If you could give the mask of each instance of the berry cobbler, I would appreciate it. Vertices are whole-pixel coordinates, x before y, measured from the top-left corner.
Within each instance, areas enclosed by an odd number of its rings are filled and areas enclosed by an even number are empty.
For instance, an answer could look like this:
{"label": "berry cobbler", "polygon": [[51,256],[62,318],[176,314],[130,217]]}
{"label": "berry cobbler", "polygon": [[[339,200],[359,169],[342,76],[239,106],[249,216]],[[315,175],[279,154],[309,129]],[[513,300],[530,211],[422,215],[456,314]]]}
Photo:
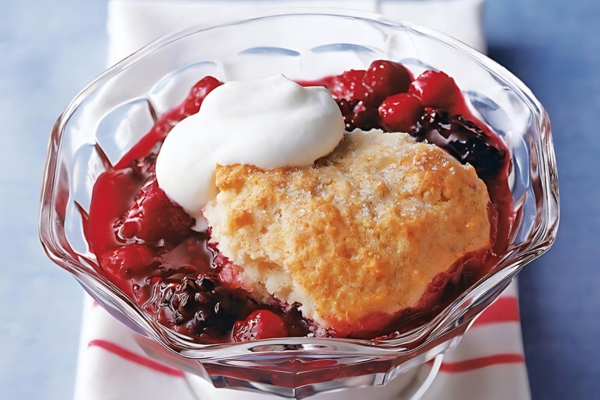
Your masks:
{"label": "berry cobbler", "polygon": [[160,117],[151,130],[113,167],[106,159],[108,170],[97,179],[84,225],[86,238],[98,261],[98,270],[163,325],[202,343],[255,340],[288,336],[372,338],[387,338],[409,330],[429,320],[494,266],[507,250],[514,209],[507,179],[511,168],[510,155],[503,141],[472,114],[454,80],[443,72],[429,70],[416,77],[402,64],[378,59],[365,70],[353,70],[315,81],[293,82],[282,76],[244,82],[222,82],[208,75],[193,86],[183,103]]}

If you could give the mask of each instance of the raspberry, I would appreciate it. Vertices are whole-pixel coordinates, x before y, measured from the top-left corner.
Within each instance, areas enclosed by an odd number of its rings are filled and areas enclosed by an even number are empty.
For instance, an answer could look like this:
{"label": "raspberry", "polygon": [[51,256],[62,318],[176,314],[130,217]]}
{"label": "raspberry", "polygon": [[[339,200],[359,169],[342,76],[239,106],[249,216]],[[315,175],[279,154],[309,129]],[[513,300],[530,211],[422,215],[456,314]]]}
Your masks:
{"label": "raspberry", "polygon": [[410,73],[403,65],[390,61],[382,60],[378,60],[371,63],[363,78],[363,84],[364,90],[359,97],[365,104],[369,105],[378,106],[385,98],[398,93],[408,92],[412,78]]}
{"label": "raspberry", "polygon": [[401,93],[389,97],[379,106],[379,113],[387,131],[400,132],[405,132],[415,125],[417,121],[423,113],[423,106],[418,98],[408,93]]}
{"label": "raspberry", "polygon": [[409,93],[420,99],[423,106],[436,108],[449,109],[453,106],[462,95],[458,87],[453,79],[443,72],[428,70],[421,74],[410,86]]}
{"label": "raspberry", "polygon": [[125,279],[137,276],[144,276],[153,268],[158,261],[156,250],[142,244],[128,244],[116,250],[105,253],[100,257],[100,264],[104,270]]}
{"label": "raspberry", "polygon": [[339,75],[332,77],[329,82],[329,89],[333,96],[337,100],[343,100],[350,103],[359,101],[357,95],[364,92],[362,81],[365,74],[365,70],[349,70]]}
{"label": "raspberry", "polygon": [[257,310],[251,314],[243,321],[236,322],[233,333],[233,337],[236,342],[252,341],[256,340],[281,337],[286,337],[288,334],[286,327],[282,319],[273,312],[265,310]]}
{"label": "raspberry", "polygon": [[183,114],[187,116],[197,113],[205,97],[213,90],[223,84],[222,82],[211,76],[206,76],[193,86],[183,104],[181,109]]}
{"label": "raspberry", "polygon": [[133,205],[127,212],[122,220],[118,223],[119,233],[122,237],[127,239],[135,237],[144,241],[153,243],[158,242],[162,239],[166,244],[175,245],[179,243],[192,232],[189,231],[194,224],[194,219],[187,214],[180,206],[171,201],[155,181],[150,184],[142,188],[137,199]]}

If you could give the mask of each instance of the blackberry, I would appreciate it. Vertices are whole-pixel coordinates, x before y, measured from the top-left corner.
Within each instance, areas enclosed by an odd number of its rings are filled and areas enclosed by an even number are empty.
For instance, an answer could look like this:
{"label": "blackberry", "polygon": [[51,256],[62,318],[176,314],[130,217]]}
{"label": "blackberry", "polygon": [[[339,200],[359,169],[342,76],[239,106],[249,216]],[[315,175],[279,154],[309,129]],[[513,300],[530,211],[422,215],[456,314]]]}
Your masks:
{"label": "blackberry", "polygon": [[223,335],[231,330],[237,318],[236,306],[229,293],[216,279],[203,275],[195,279],[185,277],[178,283],[163,281],[156,285],[155,295],[146,309],[150,312],[164,325],[168,326],[177,331],[194,337],[209,336],[214,338]]}
{"label": "blackberry", "polygon": [[494,147],[490,142],[486,133],[474,123],[459,115],[452,115],[445,111],[431,108],[426,108],[424,113],[417,123],[408,133],[419,141],[428,141],[444,149],[464,164],[469,163],[474,167],[478,175],[482,178],[492,177],[497,175],[503,167],[506,154],[504,150]]}

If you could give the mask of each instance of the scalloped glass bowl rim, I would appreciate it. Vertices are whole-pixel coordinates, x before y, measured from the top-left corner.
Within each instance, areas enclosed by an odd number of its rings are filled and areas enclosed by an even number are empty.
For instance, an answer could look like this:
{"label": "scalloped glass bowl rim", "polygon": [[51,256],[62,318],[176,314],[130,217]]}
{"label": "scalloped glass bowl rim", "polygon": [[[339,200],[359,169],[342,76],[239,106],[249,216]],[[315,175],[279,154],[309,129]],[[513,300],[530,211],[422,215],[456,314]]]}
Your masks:
{"label": "scalloped glass bowl rim", "polygon": [[[227,349],[227,355],[234,353],[245,354],[258,346],[304,345],[303,350],[310,350],[311,344],[317,348],[339,345],[344,348],[349,344],[360,347],[369,354],[391,355],[407,349],[403,346],[420,341],[421,345],[409,349],[415,351],[441,336],[470,321],[490,304],[491,300],[472,308],[473,303],[500,286],[506,286],[521,268],[547,251],[555,240],[558,223],[558,189],[553,147],[549,121],[546,111],[529,89],[517,78],[502,66],[461,42],[437,31],[407,22],[392,22],[376,14],[336,9],[332,11],[305,9],[274,11],[267,15],[216,25],[208,28],[192,27],[162,37],[135,52],[108,69],[86,87],[72,100],[56,122],[52,131],[45,169],[41,201],[40,224],[40,238],[46,252],[53,261],[71,273],[80,281],[93,280],[104,298],[109,299],[120,312],[126,315],[125,307],[142,318],[136,324],[143,323],[144,332],[168,349],[187,358],[214,359],[219,349]],[[55,212],[52,207],[54,184],[57,178],[57,158],[64,129],[70,118],[85,98],[113,77],[161,47],[179,39],[200,32],[258,20],[287,16],[316,16],[339,17],[375,22],[393,27],[398,27],[432,38],[466,55],[509,87],[533,110],[541,137],[542,149],[538,165],[551,167],[542,180],[547,202],[554,203],[557,215],[552,216],[548,205],[542,226],[537,226],[532,239],[517,246],[511,246],[496,268],[471,287],[429,322],[411,331],[390,339],[372,340],[334,338],[280,338],[241,343],[200,344],[157,323],[138,305],[112,283],[92,269],[88,269],[71,255],[55,240],[56,234],[53,219]]]}

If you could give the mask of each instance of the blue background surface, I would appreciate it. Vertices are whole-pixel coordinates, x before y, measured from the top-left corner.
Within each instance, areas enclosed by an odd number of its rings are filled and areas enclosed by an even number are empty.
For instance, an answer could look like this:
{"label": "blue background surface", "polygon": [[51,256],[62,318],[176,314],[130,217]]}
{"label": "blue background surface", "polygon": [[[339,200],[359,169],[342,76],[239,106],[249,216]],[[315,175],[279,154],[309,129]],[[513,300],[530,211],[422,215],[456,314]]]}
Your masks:
{"label": "blue background surface", "polygon": [[[52,123],[74,95],[104,69],[106,54],[106,0],[0,0],[0,246],[2,257],[0,286],[0,397],[8,399],[67,399],[72,397],[81,311],[82,292],[75,281],[46,258],[37,239],[38,201],[47,143]],[[526,268],[520,276],[521,307],[526,357],[534,399],[600,399],[600,253],[598,247],[600,218],[600,0],[487,0],[486,27],[491,55],[522,79],[533,91],[549,111],[553,125],[560,180],[562,217],[558,240],[549,253]]]}

